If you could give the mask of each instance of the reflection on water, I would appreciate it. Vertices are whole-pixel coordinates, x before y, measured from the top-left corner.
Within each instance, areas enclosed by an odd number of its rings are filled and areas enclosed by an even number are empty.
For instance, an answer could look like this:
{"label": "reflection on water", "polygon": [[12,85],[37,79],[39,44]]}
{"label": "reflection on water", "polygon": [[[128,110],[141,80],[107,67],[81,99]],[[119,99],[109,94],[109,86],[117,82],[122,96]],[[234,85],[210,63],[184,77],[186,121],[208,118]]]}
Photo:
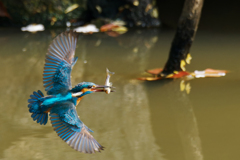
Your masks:
{"label": "reflection on water", "polygon": [[[1,49],[0,58],[0,110],[0,159],[41,159],[45,160],[62,159],[115,159],[124,160],[132,159],[185,160],[229,159],[229,157],[240,157],[237,147],[240,143],[237,139],[240,132],[238,127],[240,120],[239,116],[240,110],[237,105],[239,92],[236,86],[239,86],[239,69],[234,65],[240,57],[237,53],[235,41],[240,39],[236,36],[220,35],[220,37],[225,36],[226,41],[219,41],[219,37],[205,39],[208,34],[200,32],[196,39],[192,52],[193,58],[192,65],[188,66],[188,70],[202,69],[210,67],[220,69],[234,70],[236,74],[230,74],[225,77],[217,79],[199,79],[188,81],[175,80],[154,82],[142,82],[135,80],[146,69],[162,67],[165,63],[173,35],[173,31],[161,31],[154,29],[131,31],[116,38],[110,37],[103,33],[88,35],[80,35],[75,55],[80,57],[72,72],[72,84],[74,85],[82,81],[91,81],[97,84],[104,84],[106,67],[116,73],[110,78],[116,88],[116,92],[110,94],[98,93],[86,96],[77,108],[79,114],[83,122],[94,131],[93,135],[97,141],[106,148],[102,153],[91,155],[78,153],[65,144],[56,134],[49,123],[44,127],[32,121],[27,106],[27,100],[32,92],[39,89],[44,90],[42,83],[42,76],[45,54],[52,38],[62,32],[62,30],[46,31],[34,34],[10,30],[0,30],[0,45]],[[224,42],[224,49],[214,45],[216,41],[220,44]],[[231,47],[231,55],[225,54]],[[213,51],[212,46],[219,56],[209,51]],[[213,63],[207,59],[215,59]],[[228,140],[224,142],[223,137]]]}
{"label": "reflection on water", "polygon": [[[176,79],[178,80],[166,81],[162,80],[159,84],[146,83],[148,90],[147,92],[149,101],[151,107],[153,128],[156,127],[161,127],[161,123],[164,123],[165,128],[155,130],[155,136],[160,136],[164,139],[165,135],[166,136],[171,139],[167,139],[168,144],[172,149],[175,155],[166,155],[173,159],[199,160],[203,160],[201,141],[199,134],[197,122],[196,117],[194,113],[193,108],[186,92],[179,91],[179,82],[182,80]],[[168,119],[168,121],[162,121],[160,122],[156,120],[160,117],[164,117],[166,113],[172,115]],[[173,145],[175,146],[179,145],[180,142],[181,146],[181,151],[177,150]],[[165,143],[162,141],[156,141],[160,146]],[[172,127],[168,125],[173,125],[176,126],[173,134]],[[165,105],[162,107],[162,111],[159,111],[159,105]],[[181,139],[176,139],[177,136]]]}
{"label": "reflection on water", "polygon": [[[171,108],[173,112],[174,117],[175,117],[179,135],[180,136],[183,147],[185,158],[187,160],[203,160],[201,141],[199,135],[198,127],[196,118],[193,109],[193,107],[187,95],[188,91],[187,86],[186,89],[186,93],[178,91],[178,86],[176,82],[172,82],[174,83],[169,83],[165,86],[163,87],[167,87],[167,93],[170,101],[169,102]],[[171,99],[174,99],[175,97],[176,101],[171,101]],[[191,83],[186,83],[189,84]]]}
{"label": "reflection on water", "polygon": [[190,82],[186,82],[185,80],[181,80],[180,85],[180,91],[185,92],[188,94],[190,94],[191,89]]}

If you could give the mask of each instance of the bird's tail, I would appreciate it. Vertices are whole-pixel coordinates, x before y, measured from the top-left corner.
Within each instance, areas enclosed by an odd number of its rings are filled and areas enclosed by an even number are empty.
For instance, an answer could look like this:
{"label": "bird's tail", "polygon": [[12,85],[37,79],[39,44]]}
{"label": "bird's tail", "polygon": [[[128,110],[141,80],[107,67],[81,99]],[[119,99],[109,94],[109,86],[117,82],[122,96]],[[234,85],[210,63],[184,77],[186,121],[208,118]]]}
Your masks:
{"label": "bird's tail", "polygon": [[28,99],[28,101],[29,105],[28,103],[29,112],[32,113],[31,117],[32,117],[34,121],[36,121],[42,125],[43,124],[45,125],[47,123],[48,119],[48,113],[44,113],[41,109],[41,104],[43,100],[42,97],[44,97],[43,93],[39,90],[36,92],[34,91],[32,95],[30,95],[30,99]]}

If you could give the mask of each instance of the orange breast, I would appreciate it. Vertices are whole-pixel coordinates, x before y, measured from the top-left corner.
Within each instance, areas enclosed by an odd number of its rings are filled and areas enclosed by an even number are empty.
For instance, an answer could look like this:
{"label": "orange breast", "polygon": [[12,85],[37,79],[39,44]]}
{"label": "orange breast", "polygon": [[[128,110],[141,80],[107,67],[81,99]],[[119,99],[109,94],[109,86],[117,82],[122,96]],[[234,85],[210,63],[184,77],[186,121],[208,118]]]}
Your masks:
{"label": "orange breast", "polygon": [[76,106],[77,106],[83,97],[83,96],[77,99],[77,103]]}
{"label": "orange breast", "polygon": [[51,108],[50,108],[47,110],[43,112],[46,113],[50,112]]}

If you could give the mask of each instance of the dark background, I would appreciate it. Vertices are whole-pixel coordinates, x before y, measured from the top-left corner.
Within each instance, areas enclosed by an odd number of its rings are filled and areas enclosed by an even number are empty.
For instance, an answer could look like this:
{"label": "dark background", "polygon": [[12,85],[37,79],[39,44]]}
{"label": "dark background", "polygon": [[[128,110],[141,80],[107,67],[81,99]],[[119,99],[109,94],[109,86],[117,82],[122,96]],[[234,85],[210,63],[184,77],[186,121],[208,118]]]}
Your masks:
{"label": "dark background", "polygon": [[[40,0],[36,1],[26,0],[0,0],[4,4],[12,19],[5,17],[0,17],[0,26],[5,27],[19,27],[33,23],[43,23],[46,27],[50,21],[52,16],[55,16],[59,21],[54,24],[61,27],[65,26],[65,22],[73,19],[76,21],[75,25],[82,25],[86,22],[88,23],[97,18],[108,18],[113,19],[119,17],[118,10],[119,6],[123,6],[126,4],[132,4],[134,0],[86,0],[88,1],[80,0],[58,1],[53,1]],[[240,13],[239,9],[240,5],[240,0],[233,0],[229,1],[223,0],[205,0],[202,12],[202,15],[199,26],[199,29],[209,30],[224,31],[229,31],[231,32],[240,31]],[[159,14],[159,18],[161,22],[160,26],[165,27],[176,28],[179,16],[180,16],[182,8],[183,8],[184,0],[157,0],[153,1],[149,0],[138,0],[142,3],[146,4],[150,3],[158,9]],[[70,13],[65,15],[61,15],[59,11],[74,3],[80,4],[80,7]],[[102,14],[96,13],[95,5],[99,5],[102,6]],[[154,27],[154,25],[143,25],[142,27]],[[48,9],[39,7],[37,6],[46,5]],[[148,22],[147,21],[150,17],[146,17],[144,21]],[[133,12],[137,12],[137,10],[130,10]],[[44,22],[46,18],[49,22]],[[128,16],[132,13],[126,13]],[[136,19],[142,17],[135,17]],[[37,11],[33,11],[35,8]],[[55,27],[53,26],[47,26],[49,27]],[[14,16],[14,14],[18,16]]]}
{"label": "dark background", "polygon": [[[199,29],[210,30],[214,30],[221,31],[219,30],[228,31],[240,31],[240,1],[236,0],[227,1],[225,0],[205,0],[203,6],[201,19],[199,25]],[[184,2],[184,0],[157,0],[157,4],[159,13],[159,17],[164,25],[172,27],[176,27]]]}

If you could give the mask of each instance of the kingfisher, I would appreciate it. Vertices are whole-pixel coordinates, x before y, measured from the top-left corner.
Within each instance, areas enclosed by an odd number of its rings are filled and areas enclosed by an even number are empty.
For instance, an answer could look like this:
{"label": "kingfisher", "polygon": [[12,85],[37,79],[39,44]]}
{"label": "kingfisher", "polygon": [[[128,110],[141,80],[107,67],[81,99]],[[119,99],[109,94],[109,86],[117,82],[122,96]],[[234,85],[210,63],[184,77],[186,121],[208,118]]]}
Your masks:
{"label": "kingfisher", "polygon": [[28,100],[28,107],[31,114],[32,119],[41,125],[46,125],[48,121],[48,114],[49,114],[51,123],[53,128],[59,136],[63,140],[70,146],[74,149],[80,152],[87,153],[91,153],[100,152],[104,147],[99,144],[89,132],[94,132],[86,126],[80,119],[76,111],[76,107],[80,101],[85,95],[96,92],[104,92],[105,88],[109,88],[109,86],[97,85],[91,82],[82,82],[77,84],[73,89],[71,83],[71,73],[72,69],[78,58],[74,56],[78,37],[78,33],[71,31],[66,31],[57,36],[50,45],[47,52],[45,62],[43,74],[43,83],[48,96],[45,96],[40,90],[34,91]]}

